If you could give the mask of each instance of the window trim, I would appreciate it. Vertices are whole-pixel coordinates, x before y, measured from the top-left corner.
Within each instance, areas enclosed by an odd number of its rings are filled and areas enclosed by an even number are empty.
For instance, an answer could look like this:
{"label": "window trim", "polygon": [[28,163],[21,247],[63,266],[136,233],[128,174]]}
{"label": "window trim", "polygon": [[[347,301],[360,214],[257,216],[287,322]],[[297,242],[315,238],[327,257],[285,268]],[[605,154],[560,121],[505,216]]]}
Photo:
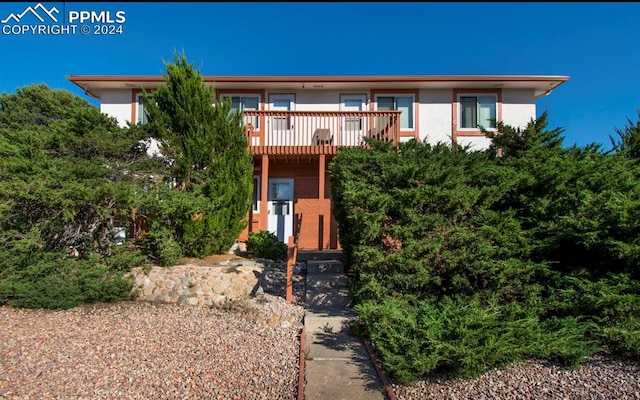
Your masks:
{"label": "window trim", "polygon": [[378,104],[377,97],[389,97],[393,96],[398,97],[405,97],[412,96],[413,100],[413,128],[399,128],[400,137],[418,138],[419,126],[419,110],[420,106],[419,91],[418,89],[372,89],[370,96],[371,101],[369,101],[371,111],[378,111]]}
{"label": "window trim", "polygon": [[[289,112],[296,110],[296,92],[269,92],[268,95],[268,102],[266,103],[268,106],[268,110],[274,111],[274,99],[287,99],[290,103],[290,107]],[[292,123],[292,117],[280,117],[270,116],[270,122],[271,126],[270,129],[274,132],[292,132],[293,128]],[[277,121],[284,121],[284,128],[280,127],[281,122]]]}
{"label": "window trim", "polygon": [[[143,94],[142,89],[132,89],[131,108],[131,124],[138,124],[138,109],[139,99]],[[147,94],[153,97],[154,89],[147,89]]]}
{"label": "window trim", "polygon": [[[265,90],[263,89],[216,89],[216,99],[221,100],[223,96],[244,96],[257,95],[259,99],[258,107],[258,111],[262,111],[265,110],[265,106],[264,99],[266,99]],[[255,127],[253,139],[261,136],[258,133],[262,131],[261,127],[263,127],[265,123],[264,119],[264,115],[260,115],[258,122],[259,128]]]}
{"label": "window trim", "polygon": [[341,111],[343,111],[344,100],[356,100],[356,99],[362,102],[362,111],[366,111],[368,104],[368,97],[366,93],[340,93],[339,96],[339,102],[340,102],[339,106]]}
{"label": "window trim", "polygon": [[[361,112],[367,110],[368,106],[368,98],[367,94],[363,93],[339,93],[339,111],[348,111],[344,110],[346,101],[359,101],[361,106]],[[363,117],[345,117],[342,125],[346,127],[346,124],[351,123],[357,122],[359,127],[354,130],[362,130],[363,126]]]}
{"label": "window trim", "polygon": [[[462,123],[462,116],[461,97],[488,97],[492,96],[495,100],[496,112],[496,122],[498,119],[497,111],[498,99],[498,95],[495,93],[458,93],[457,96],[456,101],[458,104],[458,127],[459,125],[458,131],[477,131],[481,129],[476,127],[472,127],[464,128],[466,127],[461,127]],[[489,131],[495,131],[496,129],[495,127],[484,128]]]}
{"label": "window trim", "polygon": [[273,110],[273,97],[277,98],[279,97],[283,99],[287,97],[289,98],[291,106],[291,109],[288,111],[295,111],[296,109],[296,93],[294,92],[270,92],[268,95],[268,102],[265,104],[268,104],[268,108],[269,110]]}
{"label": "window trim", "polygon": [[[481,96],[494,95],[496,98],[496,122],[502,121],[502,89],[453,89],[452,106],[452,131],[453,141],[456,142],[458,136],[464,137],[465,136],[485,136],[479,128],[460,128],[462,115],[460,97],[473,96]],[[485,128],[489,131],[496,132],[497,128]]]}
{"label": "window trim", "polygon": [[[257,110],[254,111],[260,111],[262,108],[262,95],[258,92],[223,92],[219,94],[218,101],[222,101],[227,98],[238,97],[242,98],[243,97],[254,97],[258,99],[257,106]],[[260,131],[260,127],[262,126],[262,122],[258,116],[257,121],[257,126],[254,126],[255,131]]]}
{"label": "window trim", "polygon": [[378,98],[383,97],[394,97],[394,103],[397,103],[397,97],[411,97],[412,101],[411,100],[412,108],[412,113],[411,118],[412,116],[413,127],[405,128],[400,127],[400,132],[412,132],[416,130],[416,96],[412,93],[377,93],[374,98],[375,100],[375,110],[378,110]]}
{"label": "window trim", "polygon": [[[142,124],[147,123],[141,120],[140,119],[140,100],[143,96],[142,92],[136,94],[136,109],[135,124]],[[147,93],[147,99],[152,99],[153,97],[153,93]],[[144,112],[144,107],[143,110]]]}

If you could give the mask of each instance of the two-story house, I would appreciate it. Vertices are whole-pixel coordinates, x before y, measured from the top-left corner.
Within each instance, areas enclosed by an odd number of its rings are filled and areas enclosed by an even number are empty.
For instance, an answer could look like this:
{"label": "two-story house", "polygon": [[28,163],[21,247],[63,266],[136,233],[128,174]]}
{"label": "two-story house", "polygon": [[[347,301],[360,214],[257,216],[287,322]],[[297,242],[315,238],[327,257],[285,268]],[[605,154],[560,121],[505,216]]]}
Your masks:
{"label": "two-story house", "polygon": [[[250,151],[254,154],[254,184],[253,205],[249,213],[249,223],[240,239],[246,239],[248,233],[266,229],[274,233],[285,243],[289,236],[294,236],[300,249],[339,249],[337,225],[331,214],[331,186],[326,168],[340,146],[362,146],[364,137],[372,136],[397,142],[413,139],[469,145],[478,150],[487,148],[491,141],[480,132],[479,125],[491,130],[493,119],[521,128],[536,117],[536,101],[569,79],[565,76],[242,76],[207,77],[203,81],[214,86],[217,98],[231,97],[233,106],[243,111]],[[142,123],[146,120],[140,88],[152,91],[164,82],[163,76],[68,76],[69,80],[100,101],[100,111],[116,118],[123,127],[127,122]]]}

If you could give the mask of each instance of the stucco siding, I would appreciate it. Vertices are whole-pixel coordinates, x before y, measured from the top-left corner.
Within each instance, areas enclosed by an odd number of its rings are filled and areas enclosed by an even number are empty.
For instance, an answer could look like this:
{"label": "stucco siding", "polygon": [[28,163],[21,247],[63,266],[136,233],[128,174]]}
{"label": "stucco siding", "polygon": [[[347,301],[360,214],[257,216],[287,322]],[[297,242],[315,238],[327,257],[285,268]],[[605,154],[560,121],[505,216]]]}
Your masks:
{"label": "stucco siding", "polygon": [[470,145],[470,150],[476,151],[485,150],[491,145],[491,139],[483,136],[462,136],[457,138],[457,142],[462,146]]}
{"label": "stucco siding", "polygon": [[534,94],[533,90],[514,90],[503,90],[502,99],[502,119],[505,124],[517,127],[524,127],[532,118],[536,119],[536,110]]}
{"label": "stucco siding", "polygon": [[339,92],[320,90],[309,90],[305,91],[299,91],[295,92],[295,104],[294,109],[297,111],[335,111],[339,110]]}
{"label": "stucco siding", "polygon": [[100,110],[101,112],[114,117],[118,120],[119,125],[123,127],[126,126],[126,122],[131,120],[132,94],[132,89],[119,89],[117,90],[106,90],[102,91],[100,106]]}
{"label": "stucco siding", "polygon": [[420,90],[419,96],[420,100],[419,108],[419,140],[427,139],[429,143],[434,144],[441,142],[451,145],[452,123],[452,90]]}

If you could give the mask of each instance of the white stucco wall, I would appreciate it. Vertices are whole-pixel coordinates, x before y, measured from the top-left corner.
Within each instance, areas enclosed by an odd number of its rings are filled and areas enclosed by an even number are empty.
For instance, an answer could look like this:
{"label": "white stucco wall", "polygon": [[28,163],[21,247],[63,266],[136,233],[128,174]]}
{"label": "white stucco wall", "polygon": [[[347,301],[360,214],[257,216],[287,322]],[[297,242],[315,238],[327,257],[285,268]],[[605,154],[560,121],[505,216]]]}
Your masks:
{"label": "white stucco wall", "polygon": [[465,146],[470,145],[470,150],[485,150],[489,147],[491,143],[491,139],[483,136],[458,136],[458,142],[461,146]]}
{"label": "white stucco wall", "polygon": [[108,115],[115,117],[118,121],[119,125],[123,127],[126,126],[126,122],[131,120],[132,94],[132,89],[119,89],[117,90],[105,90],[102,92],[100,104],[100,111]]}
{"label": "white stucco wall", "polygon": [[420,105],[419,103],[419,139],[424,141],[425,137],[429,143],[434,144],[441,142],[451,145],[452,123],[452,90],[448,89],[440,90],[426,90],[424,89],[419,92]]}
{"label": "white stucco wall", "polygon": [[533,90],[514,90],[503,90],[502,97],[502,119],[504,123],[516,127],[524,127],[532,118],[536,119],[536,110],[534,94]]}
{"label": "white stucco wall", "polygon": [[[294,110],[299,111],[339,111],[340,96],[340,92],[336,91],[316,90],[295,91],[295,101]],[[269,100],[269,93],[267,93],[267,103]]]}

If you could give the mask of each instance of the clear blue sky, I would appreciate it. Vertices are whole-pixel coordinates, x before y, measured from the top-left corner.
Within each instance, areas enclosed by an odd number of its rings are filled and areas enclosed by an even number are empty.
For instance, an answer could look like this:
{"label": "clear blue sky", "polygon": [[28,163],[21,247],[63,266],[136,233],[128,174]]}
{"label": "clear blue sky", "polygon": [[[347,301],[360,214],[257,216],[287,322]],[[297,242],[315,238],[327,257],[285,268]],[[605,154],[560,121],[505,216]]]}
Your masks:
{"label": "clear blue sky", "polygon": [[[13,21],[6,22],[0,35],[0,92],[14,92],[16,88],[35,83],[44,83],[53,88],[62,88],[84,97],[82,91],[65,79],[65,75],[160,75],[164,72],[163,60],[170,60],[174,50],[182,51],[207,75],[569,75],[569,80],[537,103],[538,115],[547,109],[551,128],[564,127],[565,145],[599,143],[609,148],[609,137],[629,119],[636,120],[640,101],[640,3],[192,3],[111,3],[42,2],[46,9],[57,8],[59,19],[68,19],[70,11],[109,11],[111,20],[117,19],[116,11],[125,11],[121,34],[110,35],[80,34],[5,34],[5,25],[15,25]],[[36,6],[37,2],[0,3],[0,20]],[[19,24],[39,24],[33,15],[25,15]]]}

